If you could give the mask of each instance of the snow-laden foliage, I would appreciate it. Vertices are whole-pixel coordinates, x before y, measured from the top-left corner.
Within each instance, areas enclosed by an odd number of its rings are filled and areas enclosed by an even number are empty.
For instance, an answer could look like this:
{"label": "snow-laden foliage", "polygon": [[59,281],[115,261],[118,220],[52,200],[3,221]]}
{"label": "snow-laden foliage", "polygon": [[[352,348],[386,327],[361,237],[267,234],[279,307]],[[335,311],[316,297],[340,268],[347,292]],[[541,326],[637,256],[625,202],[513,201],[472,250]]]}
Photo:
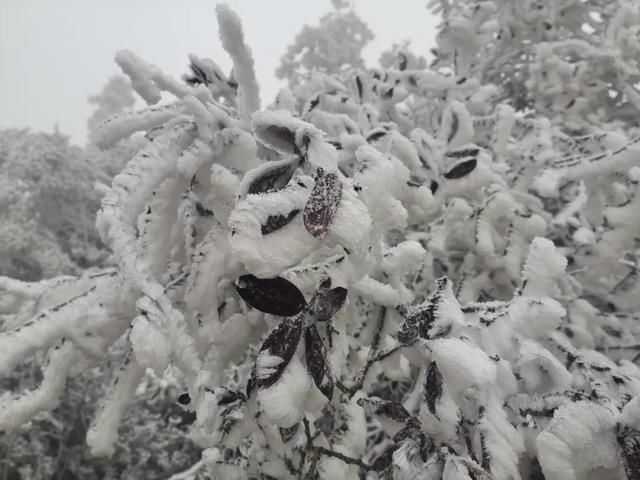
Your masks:
{"label": "snow-laden foliage", "polygon": [[434,10],[443,13],[444,21],[438,37],[438,64],[447,65],[453,60],[459,75],[472,75],[483,83],[500,85],[500,95],[518,109],[532,108],[565,130],[578,134],[590,133],[603,128],[638,127],[638,111],[640,107],[640,71],[638,63],[640,48],[638,33],[640,26],[640,4],[632,0],[514,0],[468,1],[430,0]]}
{"label": "snow-laden foliage", "polygon": [[[147,132],[144,145],[114,180],[102,202],[96,225],[117,261],[117,267],[79,277],[58,278],[34,284],[1,278],[6,328],[0,339],[0,373],[7,374],[36,352],[49,351],[39,388],[0,397],[0,428],[11,431],[57,404],[67,378],[111,355],[113,344],[126,346],[109,392],[86,437],[95,456],[114,453],[120,421],[146,372],[174,374],[184,389],[174,400],[195,415],[190,437],[203,448],[202,459],[180,478],[206,471],[211,478],[440,479],[635,479],[640,477],[640,370],[635,362],[638,344],[636,253],[640,140],[604,119],[580,136],[570,135],[575,126],[545,110],[517,111],[518,99],[502,96],[504,86],[474,74],[472,62],[510,7],[508,2],[480,2],[470,14],[461,2],[443,2],[447,22],[440,34],[456,58],[448,72],[424,69],[418,58],[403,53],[397,68],[353,69],[336,77],[318,73],[292,90],[284,89],[268,109],[260,110],[251,51],[244,43],[239,18],[225,5],[217,8],[222,43],[235,64],[233,80],[210,61],[191,56],[191,72],[181,84],[127,51],[115,58],[150,108],[109,119],[92,133],[95,143],[106,146],[137,131]],[[536,100],[548,92],[532,77],[528,92]],[[173,103],[157,105],[163,91],[175,95]]]}

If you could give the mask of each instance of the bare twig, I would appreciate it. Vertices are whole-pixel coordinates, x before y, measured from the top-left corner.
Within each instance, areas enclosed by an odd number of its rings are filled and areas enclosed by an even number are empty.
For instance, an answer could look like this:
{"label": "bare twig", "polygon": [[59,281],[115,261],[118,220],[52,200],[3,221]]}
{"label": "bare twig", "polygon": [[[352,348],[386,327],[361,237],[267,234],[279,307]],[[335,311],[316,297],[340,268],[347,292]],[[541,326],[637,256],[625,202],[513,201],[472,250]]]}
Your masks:
{"label": "bare twig", "polygon": [[340,453],[320,446],[313,447],[313,450],[321,454],[339,459],[344,462],[349,464],[356,465],[362,469],[366,471],[370,471],[374,468],[370,465],[365,463],[360,460],[350,457]]}

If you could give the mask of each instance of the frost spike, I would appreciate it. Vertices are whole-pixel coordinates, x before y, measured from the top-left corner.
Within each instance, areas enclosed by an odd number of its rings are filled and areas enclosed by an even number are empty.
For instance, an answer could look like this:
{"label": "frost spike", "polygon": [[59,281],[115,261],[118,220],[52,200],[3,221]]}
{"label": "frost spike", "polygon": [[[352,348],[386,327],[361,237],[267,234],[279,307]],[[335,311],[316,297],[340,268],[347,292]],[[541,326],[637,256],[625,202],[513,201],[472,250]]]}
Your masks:
{"label": "frost spike", "polygon": [[118,427],[127,407],[135,393],[135,390],[143,376],[144,370],[136,361],[132,351],[129,351],[114,379],[111,390],[87,434],[87,442],[93,455],[100,456],[110,456],[114,453]]}
{"label": "frost spike", "polygon": [[229,54],[233,62],[233,69],[238,85],[239,109],[244,125],[248,128],[251,123],[251,115],[260,109],[260,103],[259,88],[254,69],[254,61],[250,49],[244,42],[244,35],[240,18],[227,4],[218,4],[216,8],[220,37],[223,47]]}

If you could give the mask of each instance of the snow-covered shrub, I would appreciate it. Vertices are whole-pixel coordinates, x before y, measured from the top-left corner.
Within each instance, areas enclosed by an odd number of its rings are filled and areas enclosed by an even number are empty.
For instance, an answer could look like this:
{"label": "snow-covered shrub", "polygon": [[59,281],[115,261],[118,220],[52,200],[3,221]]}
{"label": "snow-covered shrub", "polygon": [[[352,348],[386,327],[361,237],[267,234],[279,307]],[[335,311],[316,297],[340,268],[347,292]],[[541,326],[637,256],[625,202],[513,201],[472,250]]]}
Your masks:
{"label": "snow-covered shrub", "polygon": [[[456,55],[449,72],[423,69],[416,56],[400,68],[354,69],[334,77],[319,73],[292,89],[282,90],[273,105],[261,111],[252,57],[237,16],[224,4],[217,9],[222,43],[234,62],[233,81],[211,61],[191,56],[191,73],[181,84],[126,50],[115,58],[150,108],[109,119],[92,133],[95,143],[106,146],[137,131],[147,131],[145,144],[115,178],[98,214],[97,225],[118,266],[96,273],[32,283],[0,278],[7,331],[0,336],[0,374],[9,373],[35,352],[49,350],[41,385],[31,391],[5,394],[0,400],[0,428],[11,431],[57,404],[67,378],[111,355],[113,344],[126,347],[103,404],[87,434],[87,443],[95,455],[111,455],[116,449],[119,423],[145,374],[173,374],[183,388],[174,400],[195,415],[190,437],[203,448],[202,458],[183,477],[205,470],[213,478],[251,478],[514,479],[640,478],[640,381],[635,264],[640,142],[626,130],[592,126],[585,136],[570,136],[573,126],[534,112],[516,112],[517,99],[502,99],[502,83],[488,84],[469,64],[508,6],[505,2],[480,2],[470,18],[460,3],[444,3],[448,20],[441,36]],[[157,105],[163,90],[176,96],[172,104]]]}

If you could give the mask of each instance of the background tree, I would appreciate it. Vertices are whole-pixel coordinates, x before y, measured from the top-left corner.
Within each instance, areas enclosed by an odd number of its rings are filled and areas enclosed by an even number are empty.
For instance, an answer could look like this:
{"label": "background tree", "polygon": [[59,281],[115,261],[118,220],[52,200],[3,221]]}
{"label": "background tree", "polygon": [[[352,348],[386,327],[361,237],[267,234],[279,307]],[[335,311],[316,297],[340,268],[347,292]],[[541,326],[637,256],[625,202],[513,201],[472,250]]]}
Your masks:
{"label": "background tree", "polygon": [[329,74],[338,74],[350,68],[364,68],[364,61],[361,55],[364,47],[374,38],[374,34],[360,18],[347,0],[331,0],[335,10],[321,17],[318,27],[305,25],[281,60],[281,64],[276,71],[276,76],[281,79],[287,79],[290,85],[295,85],[308,78],[312,71],[316,71]]}
{"label": "background tree", "polygon": [[87,101],[97,107],[87,122],[89,131],[93,130],[99,123],[111,116],[119,114],[133,107],[135,103],[135,98],[129,81],[126,77],[119,75],[115,75],[108,80],[100,93],[89,97]]}
{"label": "background tree", "polygon": [[64,273],[74,273],[95,264],[104,258],[99,237],[95,228],[94,214],[100,204],[100,195],[94,188],[94,181],[109,182],[110,178],[104,175],[100,178],[100,169],[95,169],[80,147],[70,145],[68,137],[58,134],[33,133],[26,130],[2,130],[0,134],[0,181],[4,186],[1,193],[5,201],[0,202],[2,219],[0,254],[1,270],[3,274],[26,280],[34,280]]}

